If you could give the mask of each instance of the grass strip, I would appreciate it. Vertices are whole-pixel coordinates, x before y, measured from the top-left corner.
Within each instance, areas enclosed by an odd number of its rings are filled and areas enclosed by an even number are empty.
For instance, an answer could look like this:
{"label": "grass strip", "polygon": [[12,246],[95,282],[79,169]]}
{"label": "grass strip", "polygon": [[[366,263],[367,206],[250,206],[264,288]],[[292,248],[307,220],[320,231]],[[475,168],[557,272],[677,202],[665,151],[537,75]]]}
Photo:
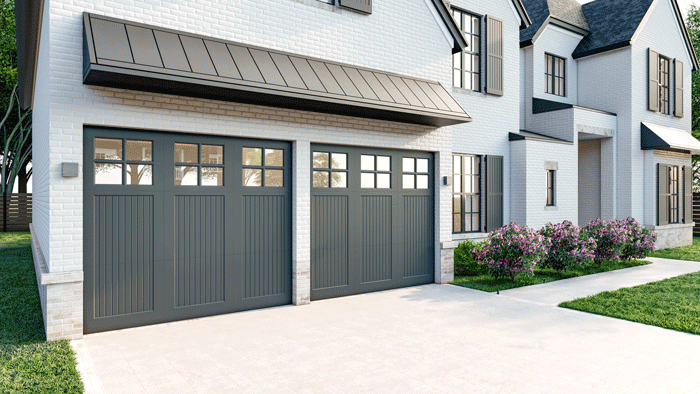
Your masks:
{"label": "grass strip", "polygon": [[606,292],[591,296],[561,303],[561,307],[627,320],[693,334],[700,335],[700,271],[643,285]]}
{"label": "grass strip", "polygon": [[0,233],[0,393],[83,393],[83,386],[76,368],[76,360],[68,341],[60,341],[46,342],[41,309],[28,233]]}
{"label": "grass strip", "polygon": [[665,258],[670,259],[682,260],[695,261],[700,261],[700,237],[693,237],[693,244],[689,246],[680,247],[669,249],[660,250],[653,253],[651,257]]}
{"label": "grass strip", "polygon": [[535,269],[534,275],[530,276],[520,275],[513,280],[507,279],[501,279],[497,280],[488,274],[484,275],[470,276],[457,276],[451,284],[478,290],[489,292],[493,292],[526,286],[540,284],[566,279],[588,275],[650,264],[650,262],[638,260],[611,262],[599,266],[593,265],[587,267],[560,272],[550,269]]}

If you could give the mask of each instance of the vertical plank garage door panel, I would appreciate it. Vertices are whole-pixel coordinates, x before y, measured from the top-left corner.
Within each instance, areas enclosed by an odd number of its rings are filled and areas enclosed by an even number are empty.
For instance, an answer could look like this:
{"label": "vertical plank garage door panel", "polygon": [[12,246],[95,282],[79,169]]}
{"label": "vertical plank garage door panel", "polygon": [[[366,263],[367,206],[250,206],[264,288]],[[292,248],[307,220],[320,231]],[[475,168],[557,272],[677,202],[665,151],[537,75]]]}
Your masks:
{"label": "vertical plank garage door panel", "polygon": [[393,244],[392,235],[392,196],[362,196],[362,203],[363,232],[362,237],[362,260],[363,264],[362,277],[362,282],[365,283],[390,280],[392,273],[392,248]]}
{"label": "vertical plank garage door panel", "polygon": [[285,269],[285,240],[284,227],[279,224],[284,222],[286,202],[284,196],[244,196],[243,200],[245,220],[243,228],[244,232],[245,263],[245,298],[252,298],[283,294],[289,273]]}
{"label": "vertical plank garage door panel", "polygon": [[349,208],[347,196],[313,196],[312,201],[312,212],[313,210],[311,236],[312,260],[316,263],[311,265],[312,289],[325,289],[348,285],[348,259],[349,255],[348,242],[349,237],[348,224]]}
{"label": "vertical plank garage door panel", "polygon": [[[311,269],[311,299],[315,300],[434,282],[433,175],[433,157],[431,153],[312,144]],[[418,172],[415,161],[420,159],[421,165]],[[421,187],[416,187],[418,178]]]}
{"label": "vertical plank garage door panel", "polygon": [[95,316],[100,317],[114,316],[149,311],[153,310],[153,290],[151,274],[153,270],[153,196],[94,196],[95,218],[92,259],[98,262],[95,267],[93,289],[100,301],[95,306]]}
{"label": "vertical plank garage door panel", "polygon": [[428,275],[432,272],[433,267],[425,264],[425,261],[432,261],[433,227],[432,203],[430,196],[405,196],[404,201],[404,277],[408,278],[412,277]]}
{"label": "vertical plank garage door panel", "polygon": [[[291,149],[289,143],[197,135],[136,131],[86,127],[84,135],[84,311],[85,333],[97,332],[291,303]],[[274,187],[268,187],[264,182],[259,185],[242,185],[242,149],[253,146],[277,155],[271,171]],[[181,143],[194,150],[183,154]],[[262,175],[266,169],[264,163],[258,166]]]}
{"label": "vertical plank garage door panel", "polygon": [[225,270],[224,266],[225,248],[224,233],[225,219],[224,196],[175,196],[175,208],[174,212],[175,228],[175,280],[176,306],[180,307],[198,305],[224,301],[224,286]]}

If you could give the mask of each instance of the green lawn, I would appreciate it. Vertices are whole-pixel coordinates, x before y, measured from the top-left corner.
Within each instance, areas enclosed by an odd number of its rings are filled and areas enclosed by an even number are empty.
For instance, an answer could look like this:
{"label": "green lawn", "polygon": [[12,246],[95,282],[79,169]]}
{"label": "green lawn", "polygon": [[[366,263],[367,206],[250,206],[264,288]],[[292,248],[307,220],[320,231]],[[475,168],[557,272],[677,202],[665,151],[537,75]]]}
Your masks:
{"label": "green lawn", "polygon": [[608,263],[601,266],[592,266],[579,269],[560,272],[550,269],[535,269],[534,276],[519,276],[513,281],[506,279],[501,279],[497,281],[489,275],[467,276],[456,276],[454,281],[451,284],[483,291],[492,292],[531,285],[546,283],[554,281],[587,275],[649,264],[651,262],[634,260],[632,261],[625,261]]}
{"label": "green lawn", "polygon": [[558,306],[641,323],[694,334],[700,334],[700,272],[697,272],[643,285],[605,292],[592,296],[562,303]]}
{"label": "green lawn", "polygon": [[83,386],[76,368],[76,363],[73,351],[67,341],[46,342],[39,298],[30,245],[30,237],[28,233],[0,233],[0,393],[83,393]]}
{"label": "green lawn", "polygon": [[690,246],[680,247],[671,249],[667,249],[654,252],[651,257],[655,257],[673,259],[681,260],[700,261],[700,237],[693,237],[693,244]]}

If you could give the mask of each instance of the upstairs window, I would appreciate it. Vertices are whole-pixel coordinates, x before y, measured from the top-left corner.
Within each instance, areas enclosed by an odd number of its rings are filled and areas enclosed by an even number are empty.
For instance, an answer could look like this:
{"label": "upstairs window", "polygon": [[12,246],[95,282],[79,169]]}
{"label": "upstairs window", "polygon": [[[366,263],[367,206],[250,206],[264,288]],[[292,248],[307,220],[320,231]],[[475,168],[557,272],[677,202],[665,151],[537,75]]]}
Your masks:
{"label": "upstairs window", "polygon": [[669,94],[670,90],[670,61],[667,57],[659,56],[659,74],[658,78],[659,92],[659,111],[663,114],[670,114]]}
{"label": "upstairs window", "polygon": [[453,8],[452,10],[453,16],[458,26],[462,32],[469,46],[462,52],[453,55],[453,86],[475,91],[481,91],[480,64],[480,31],[481,17],[462,10]]}
{"label": "upstairs window", "polygon": [[565,77],[566,72],[565,67],[565,59],[557,56],[545,53],[545,85],[546,93],[553,94],[559,96],[566,96]]}

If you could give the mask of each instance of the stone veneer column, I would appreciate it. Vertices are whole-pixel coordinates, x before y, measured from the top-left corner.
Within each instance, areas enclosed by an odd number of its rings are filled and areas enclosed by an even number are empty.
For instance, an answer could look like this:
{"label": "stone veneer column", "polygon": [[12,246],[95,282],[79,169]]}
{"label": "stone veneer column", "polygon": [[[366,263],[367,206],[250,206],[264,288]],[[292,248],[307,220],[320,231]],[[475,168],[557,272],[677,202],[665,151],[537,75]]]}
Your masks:
{"label": "stone veneer column", "polygon": [[45,329],[47,341],[66,339],[78,339],[83,337],[83,271],[67,271],[56,273],[50,273],[48,269],[41,249],[36,236],[33,225],[30,225],[31,243]]}
{"label": "stone veneer column", "polygon": [[436,267],[435,278],[435,283],[442,284],[446,284],[454,280],[454,251],[458,243],[450,241],[451,242],[444,242],[439,244],[440,248],[440,264]]}
{"label": "stone veneer column", "polygon": [[292,150],[293,165],[292,222],[292,299],[294,305],[303,305],[309,303],[311,286],[310,279],[310,252],[311,248],[310,241],[310,172],[311,154],[309,141],[295,141]]}

